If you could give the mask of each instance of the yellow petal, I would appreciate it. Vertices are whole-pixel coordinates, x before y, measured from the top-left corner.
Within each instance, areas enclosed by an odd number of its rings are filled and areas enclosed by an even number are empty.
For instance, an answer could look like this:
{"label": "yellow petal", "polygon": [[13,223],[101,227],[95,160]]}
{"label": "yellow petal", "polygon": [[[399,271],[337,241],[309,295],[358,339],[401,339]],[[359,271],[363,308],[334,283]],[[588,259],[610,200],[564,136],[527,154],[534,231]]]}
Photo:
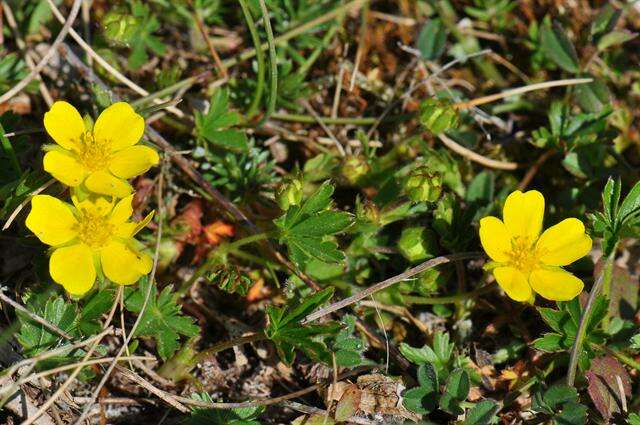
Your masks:
{"label": "yellow petal", "polygon": [[117,225],[126,222],[129,217],[133,214],[133,210],[132,203],[134,195],[132,194],[120,200],[113,209],[111,213],[110,220],[112,223]]}
{"label": "yellow petal", "polygon": [[109,169],[116,176],[127,179],[144,173],[159,162],[159,157],[157,152],[152,148],[145,146],[138,145],[125,148],[113,154],[110,162]]}
{"label": "yellow petal", "polygon": [[84,122],[81,116],[74,106],[64,101],[58,101],[53,104],[51,108],[44,116],[44,126],[47,132],[54,140],[58,144],[66,149],[73,149],[79,141],[85,130]]}
{"label": "yellow petal", "polygon": [[74,187],[81,184],[86,176],[86,171],[84,167],[76,158],[72,152],[66,151],[53,150],[46,153],[43,160],[43,164],[44,170],[52,175],[57,180],[69,186]]}
{"label": "yellow petal", "polygon": [[506,262],[509,258],[507,253],[511,250],[511,235],[504,223],[496,217],[489,216],[481,219],[480,222],[480,238],[482,246],[489,257],[496,262]]}
{"label": "yellow petal", "polygon": [[590,252],[592,245],[592,241],[590,237],[585,234],[585,228],[582,222],[575,218],[568,218],[544,231],[540,237],[536,245],[539,260],[546,265],[557,266],[563,266],[568,265],[586,255]]}
{"label": "yellow petal", "polygon": [[53,246],[61,245],[70,241],[77,235],[77,221],[72,211],[71,206],[49,195],[35,195],[31,202],[31,210],[26,219],[25,223],[28,229],[32,231],[43,243]]}
{"label": "yellow petal", "polygon": [[100,255],[102,267],[104,273],[108,279],[115,283],[123,285],[129,285],[137,282],[140,277],[150,272],[152,265],[152,260],[150,256],[141,252],[137,252],[120,242],[113,241],[102,250]]}
{"label": "yellow petal", "polygon": [[128,196],[133,190],[129,183],[112,175],[108,172],[104,171],[97,171],[89,175],[85,181],[85,186],[91,191],[95,193],[113,196],[117,198],[122,198]]}
{"label": "yellow petal", "polygon": [[120,237],[127,238],[132,237],[145,227],[150,222],[154,215],[154,211],[151,211],[144,219],[139,222],[128,222],[120,224],[116,229],[115,234]]}
{"label": "yellow petal", "polygon": [[89,291],[92,287],[96,278],[96,272],[93,259],[93,252],[87,245],[81,244],[77,244],[56,249],[53,253],[50,259],[50,273],[54,281],[60,284],[70,293],[74,295],[82,295]]}
{"label": "yellow petal", "polygon": [[567,301],[572,299],[582,291],[584,285],[581,279],[566,271],[558,267],[543,268],[535,269],[531,274],[529,278],[529,282],[536,293],[549,300],[556,301]]}
{"label": "yellow petal", "polygon": [[128,103],[122,102],[118,102],[113,104],[103,111],[98,118],[95,123],[93,131],[94,138],[99,142],[108,144],[112,151],[117,151],[137,143],[143,135],[145,126],[143,117],[138,115]]}
{"label": "yellow petal", "polygon": [[492,271],[497,282],[510,298],[516,301],[523,302],[527,301],[531,298],[532,294],[531,288],[524,274],[518,270],[512,267],[498,267]]}
{"label": "yellow petal", "polygon": [[519,237],[526,238],[532,243],[537,239],[542,229],[545,201],[543,196],[539,191],[532,190],[524,193],[518,191],[512,192],[507,198],[503,210],[503,218],[506,226],[514,237]]}

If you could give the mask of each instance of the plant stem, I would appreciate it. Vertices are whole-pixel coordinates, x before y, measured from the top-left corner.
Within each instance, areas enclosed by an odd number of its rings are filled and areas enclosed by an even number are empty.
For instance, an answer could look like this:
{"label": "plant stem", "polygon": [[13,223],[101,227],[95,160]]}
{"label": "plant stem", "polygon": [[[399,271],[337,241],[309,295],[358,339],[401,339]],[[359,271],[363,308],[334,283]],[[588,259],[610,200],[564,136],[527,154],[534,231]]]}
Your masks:
{"label": "plant stem", "polygon": [[264,0],[259,0],[259,4],[263,15],[263,20],[266,32],[269,56],[269,99],[266,111],[258,127],[268,120],[275,110],[278,92],[277,88],[278,80],[277,57],[276,56],[275,42],[269,15],[268,9]]}
{"label": "plant stem", "polygon": [[221,342],[198,353],[193,359],[193,363],[194,365],[202,361],[208,357],[212,355],[230,348],[240,345],[266,340],[267,336],[262,332],[256,332],[241,337],[226,341]]}
{"label": "plant stem", "polygon": [[227,246],[227,250],[232,251],[230,250],[235,250],[245,245],[252,243],[261,241],[269,238],[272,236],[272,232],[264,232],[251,235],[235,241],[231,243]]}
{"label": "plant stem", "polygon": [[261,100],[264,89],[265,77],[265,61],[264,52],[260,47],[260,39],[253,18],[245,0],[238,0],[242,9],[254,46],[256,49],[256,56],[258,69],[257,74],[257,85],[253,99],[247,111],[247,118],[250,119],[255,115]]}
{"label": "plant stem", "polygon": [[597,296],[601,291],[603,287],[609,285],[611,280],[615,250],[607,259],[598,278],[592,288],[579,323],[575,341],[571,351],[566,381],[568,386],[574,386],[576,373],[579,359],[586,335],[586,332],[594,303]]}
{"label": "plant stem", "polygon": [[277,113],[272,115],[272,118],[277,120],[304,123],[316,123],[318,120],[325,124],[334,125],[370,125],[376,122],[376,118],[367,117],[353,118],[342,118],[320,117],[317,119],[310,115],[298,114]]}
{"label": "plant stem", "polygon": [[409,304],[420,305],[429,305],[450,304],[474,298],[478,296],[491,291],[496,288],[496,284],[492,283],[471,291],[449,296],[433,297],[424,297],[403,295],[402,300]]}

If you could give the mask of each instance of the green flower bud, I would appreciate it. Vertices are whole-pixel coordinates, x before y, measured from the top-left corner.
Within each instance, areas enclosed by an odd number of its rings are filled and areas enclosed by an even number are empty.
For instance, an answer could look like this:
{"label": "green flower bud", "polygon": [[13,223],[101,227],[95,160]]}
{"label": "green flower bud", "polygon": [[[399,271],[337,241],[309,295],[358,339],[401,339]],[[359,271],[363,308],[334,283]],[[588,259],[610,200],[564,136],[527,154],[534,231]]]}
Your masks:
{"label": "green flower bud", "polygon": [[281,209],[285,211],[289,209],[292,206],[299,205],[302,200],[303,192],[303,185],[300,179],[296,178],[292,178],[282,183],[275,193],[276,200]]}
{"label": "green flower bud", "polygon": [[422,102],[420,106],[420,121],[424,127],[434,134],[439,134],[449,129],[458,127],[460,118],[457,110],[451,102],[447,100],[443,100],[432,98]]}
{"label": "green flower bud", "polygon": [[442,178],[440,174],[436,172],[431,172],[425,167],[418,167],[410,172],[405,181],[404,188],[405,192],[413,202],[434,202],[438,200],[442,192]]}
{"label": "green flower bud", "polygon": [[236,293],[242,296],[246,296],[252,283],[251,279],[247,276],[241,273],[237,267],[232,266],[228,267],[223,267],[214,271],[207,276],[207,280],[216,285],[222,290],[229,293]]}
{"label": "green flower bud", "polygon": [[348,156],[343,162],[342,166],[341,171],[342,176],[352,185],[356,185],[370,170],[370,166],[367,161],[365,157],[361,156]]}
{"label": "green flower bud", "polygon": [[433,232],[423,227],[407,227],[402,232],[398,244],[398,249],[403,256],[409,261],[413,263],[435,257],[437,254],[436,236]]}
{"label": "green flower bud", "polygon": [[135,17],[122,11],[116,11],[109,11],[104,17],[102,21],[104,28],[104,34],[107,39],[112,42],[128,45],[134,36],[139,23]]}
{"label": "green flower bud", "polygon": [[381,216],[380,210],[376,204],[368,200],[363,201],[365,202],[359,201],[356,204],[356,217],[358,221],[375,224],[379,224]]}

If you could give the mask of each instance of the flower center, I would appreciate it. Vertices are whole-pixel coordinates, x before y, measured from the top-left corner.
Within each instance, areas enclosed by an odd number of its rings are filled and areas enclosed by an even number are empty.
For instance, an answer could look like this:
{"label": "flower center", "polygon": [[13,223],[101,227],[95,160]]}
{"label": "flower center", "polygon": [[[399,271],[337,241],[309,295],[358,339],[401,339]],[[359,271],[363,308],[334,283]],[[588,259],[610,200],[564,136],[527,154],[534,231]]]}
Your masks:
{"label": "flower center", "polygon": [[510,258],[509,263],[512,266],[528,275],[536,266],[539,262],[538,255],[534,246],[534,241],[530,241],[529,238],[523,237],[514,237],[511,242],[511,250],[508,254]]}
{"label": "flower center", "polygon": [[106,216],[84,209],[82,211],[82,217],[79,221],[78,230],[78,236],[81,241],[92,248],[99,248],[105,246],[109,241],[114,231],[114,227]]}
{"label": "flower center", "polygon": [[77,146],[78,146],[77,154],[80,161],[89,171],[94,171],[107,168],[111,156],[111,152],[109,144],[104,142],[98,142],[93,136],[92,132],[85,132],[82,136]]}

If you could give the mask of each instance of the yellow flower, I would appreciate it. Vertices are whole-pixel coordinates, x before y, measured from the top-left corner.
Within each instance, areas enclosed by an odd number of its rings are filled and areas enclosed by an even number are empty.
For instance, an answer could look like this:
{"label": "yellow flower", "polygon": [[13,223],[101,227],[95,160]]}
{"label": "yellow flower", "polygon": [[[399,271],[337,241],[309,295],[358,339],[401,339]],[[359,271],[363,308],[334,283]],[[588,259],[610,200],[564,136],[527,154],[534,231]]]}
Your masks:
{"label": "yellow flower", "polygon": [[533,300],[534,292],[549,300],[562,301],[571,300],[581,292],[584,286],[581,280],[560,267],[566,266],[588,254],[592,246],[592,240],[585,232],[585,228],[582,222],[575,218],[568,218],[546,230],[541,235],[545,203],[544,197],[540,192],[534,190],[523,193],[517,190],[507,197],[503,210],[503,220],[490,216],[480,220],[480,240],[485,251],[494,262],[493,275],[508,296],[517,301]]}
{"label": "yellow flower", "polygon": [[47,195],[36,195],[31,201],[32,208],[26,220],[26,226],[44,243],[53,247],[49,265],[51,275],[54,281],[62,285],[72,295],[83,295],[91,289],[97,276],[105,276],[114,283],[125,285],[133,284],[142,276],[150,272],[152,265],[151,256],[141,252],[142,245],[132,237],[146,226],[153,216],[152,212],[139,223],[128,221],[132,213],[132,204],[133,194],[114,204],[101,196],[81,201],[72,196],[74,206]]}
{"label": "yellow flower", "polygon": [[48,146],[43,163],[45,170],[55,178],[68,186],[75,187],[83,184],[91,192],[123,198],[132,192],[132,187],[126,180],[145,172],[159,161],[158,153],[150,147],[137,145],[144,132],[144,119],[134,111],[129,104],[122,102],[114,103],[102,112],[91,130],[86,129],[84,121],[78,111],[67,102],[57,101],[44,116],[44,128],[57,144]]}

